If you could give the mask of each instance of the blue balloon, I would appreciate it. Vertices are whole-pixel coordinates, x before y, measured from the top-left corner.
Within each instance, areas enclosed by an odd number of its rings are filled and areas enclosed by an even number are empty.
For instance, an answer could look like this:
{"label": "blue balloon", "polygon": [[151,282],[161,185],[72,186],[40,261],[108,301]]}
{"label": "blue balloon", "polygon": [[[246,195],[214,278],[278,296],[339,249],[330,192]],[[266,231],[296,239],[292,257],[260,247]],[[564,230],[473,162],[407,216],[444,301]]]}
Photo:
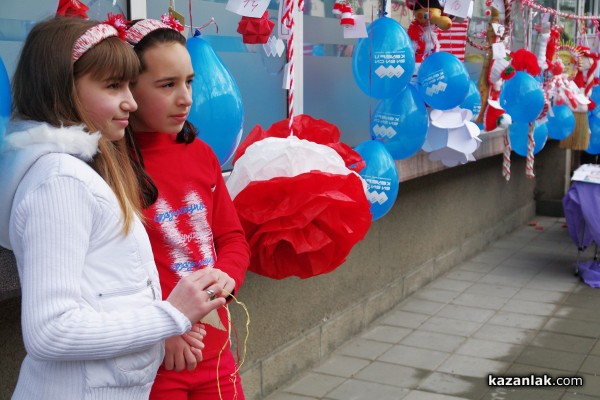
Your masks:
{"label": "blue balloon", "polygon": [[468,93],[463,101],[460,105],[460,108],[467,109],[473,112],[473,116],[472,120],[476,119],[479,114],[481,110],[481,96],[476,83],[474,81],[470,80]]}
{"label": "blue balloon", "polygon": [[429,123],[427,111],[425,105],[412,85],[408,86],[394,98],[381,100],[377,105],[373,113],[370,126],[372,139],[379,141],[383,144],[395,160],[405,159],[418,152],[425,142]]}
{"label": "blue balloon", "polygon": [[371,204],[371,208],[372,220],[377,220],[387,213],[392,207],[396,200],[399,188],[399,175],[394,160],[382,143],[372,140],[368,140],[358,145],[355,149],[362,157],[366,164],[366,166],[359,174],[368,184],[367,196]]}
{"label": "blue balloon", "polygon": [[198,137],[204,141],[210,146],[217,156],[222,166],[230,159],[240,142],[243,128],[243,108],[242,99],[237,84],[228,70],[209,44],[202,38],[196,36],[187,39],[187,48],[190,54],[195,75],[192,85],[192,96],[193,102],[188,119],[198,128]]}
{"label": "blue balloon", "polygon": [[[529,124],[525,123],[513,123],[509,128],[509,139],[512,150],[517,154],[526,158],[528,151],[528,138]],[[535,122],[533,138],[534,140],[534,148],[533,153],[534,155],[543,149],[547,140],[548,134],[547,124]]]}
{"label": "blue balloon", "polygon": [[548,129],[548,137],[552,139],[561,140],[570,136],[575,128],[575,118],[573,112],[564,104],[562,105],[554,105],[552,108],[553,116],[548,115],[547,127]]}
{"label": "blue balloon", "polygon": [[589,118],[589,124],[591,133],[588,148],[584,151],[589,154],[596,155],[600,154],[600,118],[594,115]]}
{"label": "blue balloon", "polygon": [[360,89],[370,97],[380,99],[393,97],[406,87],[412,76],[415,65],[414,52],[411,41],[403,27],[394,19],[387,17],[380,17],[371,23],[367,28],[368,37],[359,39],[354,48],[352,58],[352,66],[354,78]]}
{"label": "blue balloon", "polygon": [[455,55],[445,52],[436,52],[427,57],[420,65],[417,75],[417,88],[419,93],[426,104],[435,109],[446,110],[459,106],[465,99],[469,91],[471,81],[468,72],[463,64]]}
{"label": "blue balloon", "polygon": [[599,116],[600,112],[600,85],[597,85],[593,87],[593,88],[590,95],[590,99],[595,103],[595,107],[591,110],[590,110],[595,116]]}
{"label": "blue balloon", "polygon": [[3,140],[7,125],[10,117],[11,107],[11,90],[10,83],[7,72],[2,59],[0,57],[0,149],[2,146]]}
{"label": "blue balloon", "polygon": [[530,75],[525,72],[519,71],[514,76],[503,84],[500,95],[500,104],[511,117],[513,122],[522,123],[526,124],[535,121],[542,111],[544,106],[544,95],[539,83]]}

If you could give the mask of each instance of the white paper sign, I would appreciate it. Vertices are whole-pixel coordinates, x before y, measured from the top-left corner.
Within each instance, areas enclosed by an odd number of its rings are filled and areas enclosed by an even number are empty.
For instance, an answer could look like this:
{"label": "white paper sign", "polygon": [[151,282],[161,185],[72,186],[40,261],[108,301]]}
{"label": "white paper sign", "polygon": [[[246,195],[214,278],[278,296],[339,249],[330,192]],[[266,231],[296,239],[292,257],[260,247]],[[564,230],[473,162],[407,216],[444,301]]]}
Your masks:
{"label": "white paper sign", "polygon": [[493,59],[503,59],[507,57],[506,48],[503,42],[492,43],[492,49]]}
{"label": "white paper sign", "polygon": [[344,39],[359,38],[364,38],[368,37],[365,20],[365,15],[354,15],[354,20],[355,22],[353,26],[344,26],[343,33]]}
{"label": "white paper sign", "polygon": [[469,8],[470,10],[472,0],[447,0],[443,10],[447,14],[457,16],[461,18],[466,18],[469,14]]}
{"label": "white paper sign", "polygon": [[229,0],[226,6],[226,10],[233,12],[239,15],[258,18],[262,17],[270,2],[270,0]]}

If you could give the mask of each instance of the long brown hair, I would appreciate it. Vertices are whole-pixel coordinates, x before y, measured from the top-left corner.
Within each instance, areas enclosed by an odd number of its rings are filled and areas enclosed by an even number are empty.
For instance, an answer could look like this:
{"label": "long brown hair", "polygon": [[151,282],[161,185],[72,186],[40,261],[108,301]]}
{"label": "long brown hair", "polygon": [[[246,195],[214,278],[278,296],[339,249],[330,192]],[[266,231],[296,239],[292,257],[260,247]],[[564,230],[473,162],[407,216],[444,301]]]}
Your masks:
{"label": "long brown hair", "polygon": [[[140,72],[141,66],[138,58],[128,45],[117,37],[110,37],[103,40],[85,53],[73,64],[72,59],[72,51],[75,41],[88,29],[100,22],[74,18],[58,17],[39,23],[32,29],[25,42],[13,79],[13,111],[16,116],[30,120],[44,122],[56,127],[84,124],[89,132],[93,132],[97,130],[85,114],[77,93],[75,83],[76,79],[89,74],[94,79],[104,79],[108,77],[118,80],[134,80]],[[101,138],[98,145],[100,149],[90,164],[107,183],[115,193],[124,217],[124,233],[128,232],[135,215],[141,216],[138,183],[136,176],[129,161],[127,147],[124,140],[114,142]]]}

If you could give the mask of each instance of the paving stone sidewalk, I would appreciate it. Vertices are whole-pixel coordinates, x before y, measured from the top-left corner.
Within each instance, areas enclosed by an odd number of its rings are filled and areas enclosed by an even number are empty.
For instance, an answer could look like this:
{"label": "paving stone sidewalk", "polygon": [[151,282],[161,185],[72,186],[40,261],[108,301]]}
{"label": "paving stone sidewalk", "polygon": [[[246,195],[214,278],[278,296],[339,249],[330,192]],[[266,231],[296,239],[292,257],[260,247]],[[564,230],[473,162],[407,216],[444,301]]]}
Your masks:
{"label": "paving stone sidewalk", "polygon": [[[574,275],[574,264],[577,259],[577,248],[569,237],[562,218],[537,217],[535,226],[524,226],[497,241],[473,258],[459,265],[416,292],[371,325],[368,329],[339,348],[327,359],[286,387],[269,396],[267,400],[299,400],[316,399],[339,400],[504,400],[583,400],[600,399],[600,290],[589,287]],[[583,377],[584,386],[561,386],[495,387],[488,384],[490,373],[497,376],[532,377]],[[581,255],[582,261],[591,259],[594,252],[591,248]]]}

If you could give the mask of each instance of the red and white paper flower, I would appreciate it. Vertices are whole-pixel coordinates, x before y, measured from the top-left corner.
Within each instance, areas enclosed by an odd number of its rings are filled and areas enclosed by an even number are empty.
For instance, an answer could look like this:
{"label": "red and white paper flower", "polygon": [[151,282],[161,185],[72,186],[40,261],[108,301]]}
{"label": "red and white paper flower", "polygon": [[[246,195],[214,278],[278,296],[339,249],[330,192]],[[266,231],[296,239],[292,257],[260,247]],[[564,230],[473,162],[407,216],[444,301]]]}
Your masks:
{"label": "red and white paper flower", "polygon": [[251,271],[275,279],[281,279],[292,276],[306,278],[331,272],[344,262],[354,245],[364,237],[371,224],[370,204],[366,197],[364,181],[353,169],[359,169],[365,165],[360,155],[339,141],[340,133],[335,125],[304,115],[294,117],[293,128],[294,136],[289,135],[288,120],[280,121],[264,131],[260,126],[255,127],[236,152],[233,171],[226,183],[245,231],[251,250]]}

